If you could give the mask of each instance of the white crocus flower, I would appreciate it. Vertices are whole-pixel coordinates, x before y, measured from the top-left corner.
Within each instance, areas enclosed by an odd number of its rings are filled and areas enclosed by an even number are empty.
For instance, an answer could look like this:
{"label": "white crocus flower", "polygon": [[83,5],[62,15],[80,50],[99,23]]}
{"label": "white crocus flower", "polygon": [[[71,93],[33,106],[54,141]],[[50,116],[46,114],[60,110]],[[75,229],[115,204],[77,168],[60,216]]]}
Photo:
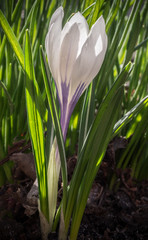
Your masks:
{"label": "white crocus flower", "polygon": [[90,31],[86,20],[80,12],[78,12],[72,16],[62,29],[62,20],[64,15],[63,8],[59,7],[54,13],[51,18],[48,34],[47,34],[45,43],[49,66],[55,82],[57,89],[60,104],[61,112],[61,125],[63,133],[64,139],[65,141],[68,126],[71,115],[76,104],[78,100],[84,91],[100,70],[102,64],[104,59],[107,47],[107,36],[105,30],[105,24],[104,20],[102,16],[98,19],[92,27]]}
{"label": "white crocus flower", "polygon": [[[86,19],[79,12],[73,15],[69,21],[65,25],[62,30],[62,22],[64,14],[62,7],[59,7],[54,13],[51,18],[48,34],[47,33],[45,44],[50,70],[53,76],[56,85],[61,111],[61,124],[64,140],[66,139],[66,135],[70,118],[74,108],[78,100],[84,91],[100,70],[107,48],[107,36],[105,30],[105,23],[102,16],[95,22],[90,31]],[[60,159],[56,139],[55,137],[51,150],[48,168],[48,191],[49,213],[49,225],[51,229],[56,209],[56,203],[58,187],[58,183],[60,168]],[[48,230],[43,229],[43,232],[48,232]]]}

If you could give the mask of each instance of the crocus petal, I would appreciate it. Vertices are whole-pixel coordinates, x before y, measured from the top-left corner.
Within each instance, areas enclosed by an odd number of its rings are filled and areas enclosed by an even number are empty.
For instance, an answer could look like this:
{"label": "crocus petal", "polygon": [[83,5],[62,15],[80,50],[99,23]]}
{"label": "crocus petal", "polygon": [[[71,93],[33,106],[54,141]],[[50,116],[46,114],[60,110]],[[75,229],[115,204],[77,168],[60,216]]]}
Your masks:
{"label": "crocus petal", "polygon": [[69,31],[65,36],[62,43],[60,51],[59,66],[60,71],[59,75],[60,73],[59,79],[60,77],[61,82],[66,82],[67,86],[69,83],[69,78],[71,74],[73,67],[74,64],[76,60],[78,48],[79,38],[79,31],[78,27],[76,23],[74,23],[69,30]]}
{"label": "crocus petal", "polygon": [[100,69],[106,52],[107,44],[107,37],[105,31],[105,23],[103,17],[100,17],[97,21],[92,27],[87,39],[83,46],[79,56],[78,57],[73,68],[73,70],[71,74],[71,81],[70,96],[74,96],[73,95],[80,83],[85,83],[85,87],[83,90],[83,92],[97,74],[98,73]]}
{"label": "crocus petal", "polygon": [[82,47],[87,38],[89,32],[89,28],[88,24],[86,20],[80,12],[77,12],[77,13],[73,15],[69,21],[69,25],[70,23],[71,25],[75,23],[77,23],[80,31],[79,46],[79,47],[78,51],[77,56],[79,55]]}
{"label": "crocus petal", "polygon": [[100,70],[101,67],[104,59],[107,47],[107,36],[105,30],[105,22],[102,16],[101,16],[92,27],[91,31],[90,32],[90,37],[95,46],[94,51],[95,49],[95,54],[96,58],[93,65],[92,64],[92,68],[90,68],[90,72],[86,80],[86,88],[95,77]]}
{"label": "crocus petal", "polygon": [[73,24],[77,24],[79,28],[80,32],[80,36],[78,44],[79,44],[79,48],[77,53],[77,57],[79,55],[81,48],[85,41],[87,37],[89,32],[89,28],[86,20],[80,12],[78,12],[72,16],[70,20],[66,23],[62,31],[61,37],[61,41],[62,43],[65,36],[69,31],[69,30]]}
{"label": "crocus petal", "polygon": [[49,27],[49,29],[48,33],[46,37],[45,44],[46,51],[48,59],[49,66],[54,79],[57,85],[58,85],[58,81],[57,83],[58,77],[58,73],[57,71],[59,63],[59,53],[60,47],[59,43],[61,38],[62,24],[62,20],[64,15],[63,8],[61,7],[59,8],[58,8],[52,16]]}

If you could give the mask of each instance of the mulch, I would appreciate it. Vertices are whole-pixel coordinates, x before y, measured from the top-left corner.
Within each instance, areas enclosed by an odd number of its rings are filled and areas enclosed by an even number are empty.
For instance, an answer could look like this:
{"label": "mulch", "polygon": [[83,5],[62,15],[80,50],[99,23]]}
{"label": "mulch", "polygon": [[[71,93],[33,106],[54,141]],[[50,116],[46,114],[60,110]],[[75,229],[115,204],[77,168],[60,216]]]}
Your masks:
{"label": "mulch", "polygon": [[[90,193],[85,211],[79,231],[78,240],[148,240],[148,181],[144,181],[138,182],[131,177],[131,169],[119,170],[115,170],[115,161],[114,154],[115,146],[111,143],[108,148],[107,152],[95,180]],[[6,184],[0,188],[0,240],[41,240],[40,224],[39,219],[38,210],[32,216],[27,216],[24,205],[27,194],[31,188],[34,180],[22,173],[14,177],[13,183]],[[76,163],[76,156],[68,160],[68,165],[69,179],[70,179],[73,169]],[[110,190],[108,185],[110,176],[112,175],[112,172],[115,172],[117,177],[114,188]],[[53,233],[49,235],[48,240],[58,240],[58,233]],[[124,149],[123,142],[120,147]],[[61,194],[61,190],[59,190],[59,195]]]}

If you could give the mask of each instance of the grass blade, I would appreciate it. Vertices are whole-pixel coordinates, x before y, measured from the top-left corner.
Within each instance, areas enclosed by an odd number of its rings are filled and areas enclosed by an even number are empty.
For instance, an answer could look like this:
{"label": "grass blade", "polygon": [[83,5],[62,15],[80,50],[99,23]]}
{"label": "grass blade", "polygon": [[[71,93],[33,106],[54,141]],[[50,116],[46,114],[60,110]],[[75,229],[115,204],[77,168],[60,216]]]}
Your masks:
{"label": "grass blade", "polygon": [[32,59],[31,49],[29,36],[28,29],[26,32],[25,53],[25,61],[26,83],[26,100],[27,108],[28,122],[30,134],[31,139],[35,157],[36,169],[37,171],[38,181],[40,200],[40,204],[41,210],[44,215],[47,219],[48,221],[48,203],[47,184],[46,167],[44,143],[44,133],[42,124],[42,120],[38,103],[36,90],[35,83],[36,85],[34,70]]}
{"label": "grass blade", "polygon": [[121,118],[115,125],[113,131],[113,137],[115,137],[125,126],[135,115],[136,114],[147,104],[148,104],[148,96],[147,96],[144,98],[136,105]]}
{"label": "grass blade", "polygon": [[0,11],[0,23],[10,43],[20,63],[23,69],[24,69],[24,55],[21,47],[16,37],[9,24],[7,20],[3,14],[1,10]]}

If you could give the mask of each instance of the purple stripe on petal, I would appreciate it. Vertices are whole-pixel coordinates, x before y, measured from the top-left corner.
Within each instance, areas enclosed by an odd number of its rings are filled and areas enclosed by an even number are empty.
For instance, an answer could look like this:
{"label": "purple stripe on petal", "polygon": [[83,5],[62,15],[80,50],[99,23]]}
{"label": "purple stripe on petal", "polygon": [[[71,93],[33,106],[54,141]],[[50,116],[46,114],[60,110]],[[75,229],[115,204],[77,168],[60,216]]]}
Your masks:
{"label": "purple stripe on petal", "polygon": [[73,111],[75,106],[81,95],[85,87],[85,83],[83,82],[84,83],[80,83],[76,90],[74,95],[73,96],[71,101],[69,105],[70,105],[70,107],[72,110]]}
{"label": "purple stripe on petal", "polygon": [[68,127],[71,115],[77,102],[79,99],[85,87],[85,83],[79,84],[79,85],[76,90],[75,93],[72,98],[68,106],[68,98],[69,86],[66,85],[66,83],[63,83],[62,86],[63,99],[63,103],[61,107],[61,119],[60,119],[62,131],[63,133],[64,140],[65,142]]}
{"label": "purple stripe on petal", "polygon": [[69,88],[69,83],[67,86],[66,82],[61,82],[62,96],[62,105],[63,109],[60,110],[63,112],[64,115],[66,112],[68,102]]}
{"label": "purple stripe on petal", "polygon": [[[68,101],[69,89],[69,85],[66,84],[66,82],[61,82],[61,89],[62,95],[62,99],[60,99],[59,94],[58,88],[56,82],[57,81],[54,81],[55,83],[57,95],[59,101],[61,112],[60,121],[63,135],[64,139],[65,142],[67,130],[68,127],[66,123],[66,121],[67,123],[66,118],[67,120],[66,115],[68,111],[67,107],[68,105]],[[68,123],[69,125],[69,120]],[[69,119],[70,121],[70,118]]]}

